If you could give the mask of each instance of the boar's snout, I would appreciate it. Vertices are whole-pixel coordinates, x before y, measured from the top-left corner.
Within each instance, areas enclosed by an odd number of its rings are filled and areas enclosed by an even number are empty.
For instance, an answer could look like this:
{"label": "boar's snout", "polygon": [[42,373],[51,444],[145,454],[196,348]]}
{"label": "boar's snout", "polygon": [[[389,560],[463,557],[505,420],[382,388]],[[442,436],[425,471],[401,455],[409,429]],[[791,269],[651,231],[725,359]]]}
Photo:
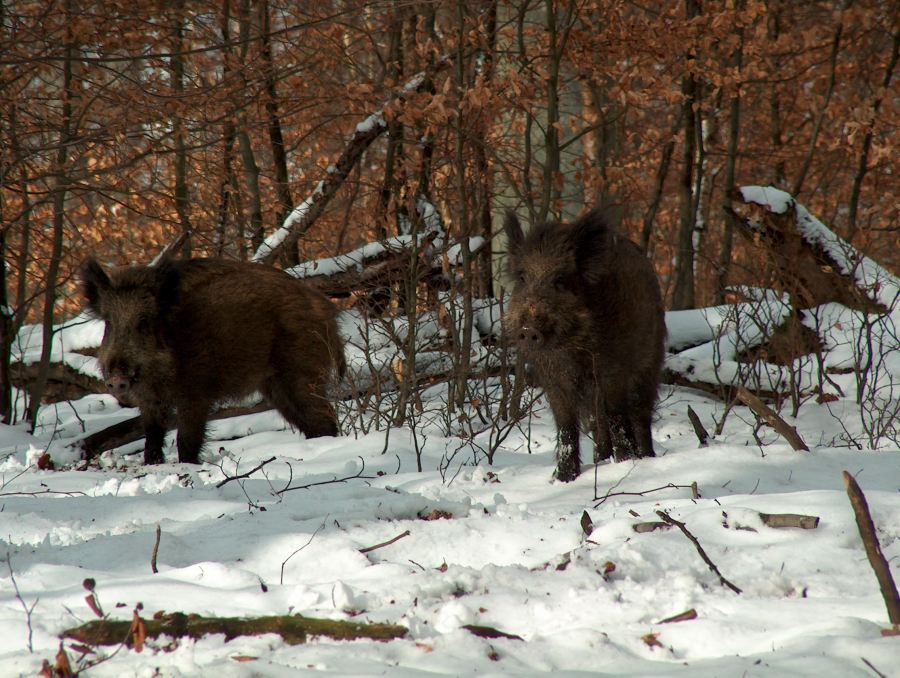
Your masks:
{"label": "boar's snout", "polygon": [[121,374],[113,374],[106,378],[106,391],[117,400],[124,405],[131,406],[131,389],[132,383],[131,378]]}
{"label": "boar's snout", "polygon": [[537,327],[531,326],[524,326],[519,329],[518,336],[518,342],[521,347],[525,349],[540,349],[544,344],[544,335]]}
{"label": "boar's snout", "polygon": [[118,398],[121,396],[126,396],[131,387],[131,380],[127,377],[119,375],[110,376],[106,381],[106,385],[108,392]]}

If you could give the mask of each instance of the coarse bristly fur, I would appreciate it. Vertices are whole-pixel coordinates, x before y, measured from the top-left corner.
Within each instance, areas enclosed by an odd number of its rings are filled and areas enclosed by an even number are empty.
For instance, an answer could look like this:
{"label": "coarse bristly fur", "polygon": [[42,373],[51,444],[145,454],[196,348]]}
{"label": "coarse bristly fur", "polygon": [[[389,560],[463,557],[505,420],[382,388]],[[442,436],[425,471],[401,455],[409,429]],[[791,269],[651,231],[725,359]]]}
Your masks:
{"label": "coarse bristly fur", "polygon": [[205,435],[206,422],[214,402],[261,393],[292,425],[310,437],[338,434],[337,420],[325,392],[337,374],[342,376],[345,366],[342,343],[337,331],[335,306],[322,294],[280,270],[257,264],[213,259],[175,260],[167,256],[155,265],[125,267],[107,272],[91,257],[81,270],[82,290],[90,310],[107,324],[98,357],[108,390],[126,405],[139,407],[145,432],[145,464],[162,463],[164,435],[175,411],[179,462],[197,463]]}
{"label": "coarse bristly fur", "polygon": [[505,334],[523,355],[548,398],[558,430],[556,477],[564,482],[574,480],[580,472],[579,421],[592,426],[595,442],[594,459],[654,456],[651,427],[664,356],[665,324],[663,304],[657,276],[651,264],[635,244],[615,233],[599,211],[593,211],[573,223],[541,223],[524,234],[516,216],[509,212],[504,225],[509,244],[509,271],[513,281],[512,295],[504,321]]}

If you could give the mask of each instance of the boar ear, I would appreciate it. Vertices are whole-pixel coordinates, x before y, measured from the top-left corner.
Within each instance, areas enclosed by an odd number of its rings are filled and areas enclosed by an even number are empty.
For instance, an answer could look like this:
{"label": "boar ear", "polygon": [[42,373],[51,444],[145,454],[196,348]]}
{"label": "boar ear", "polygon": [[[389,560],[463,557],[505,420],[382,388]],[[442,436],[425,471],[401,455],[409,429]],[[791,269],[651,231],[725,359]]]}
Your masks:
{"label": "boar ear", "polygon": [[81,291],[87,303],[89,309],[94,313],[98,315],[102,314],[101,307],[101,299],[103,295],[110,287],[110,280],[108,275],[97,261],[92,256],[83,263],[80,271],[81,287]]}
{"label": "boar ear", "polygon": [[157,291],[157,302],[161,311],[165,312],[178,303],[181,279],[181,266],[169,253],[163,253],[152,266],[156,269]]}
{"label": "boar ear", "polygon": [[512,252],[519,249],[524,239],[523,231],[519,221],[516,215],[513,211],[507,211],[504,223],[504,228],[508,242],[508,250]]}
{"label": "boar ear", "polygon": [[577,265],[580,272],[587,277],[593,277],[605,275],[609,270],[613,256],[614,234],[607,214],[603,211],[595,209],[573,223],[571,232]]}

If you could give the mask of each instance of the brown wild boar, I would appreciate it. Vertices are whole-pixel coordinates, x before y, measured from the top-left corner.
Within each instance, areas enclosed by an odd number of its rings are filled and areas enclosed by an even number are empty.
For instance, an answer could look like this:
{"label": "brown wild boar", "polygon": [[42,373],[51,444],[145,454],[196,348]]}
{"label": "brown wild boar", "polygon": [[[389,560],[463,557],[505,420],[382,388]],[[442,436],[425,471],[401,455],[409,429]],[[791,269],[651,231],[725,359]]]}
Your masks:
{"label": "brown wild boar", "polygon": [[594,459],[654,456],[651,425],[664,355],[665,321],[658,279],[651,264],[635,244],[615,233],[599,212],[595,211],[572,223],[543,223],[525,235],[515,215],[509,212],[504,225],[509,244],[509,270],[515,284],[504,322],[506,335],[521,351],[537,382],[546,392],[558,430],[556,479],[572,482],[580,472],[579,421],[592,423],[595,444]]}
{"label": "brown wild boar", "polygon": [[125,405],[139,407],[146,437],[144,455],[145,464],[163,463],[163,439],[174,409],[179,462],[197,463],[210,410],[215,402],[260,392],[289,422],[309,437],[338,434],[335,413],[325,394],[335,374],[344,372],[344,355],[335,320],[336,308],[324,295],[279,270],[258,264],[214,259],[175,260],[165,256],[157,265],[124,267],[107,272],[91,257],[81,271],[83,293],[91,311],[107,323],[98,357],[109,392]]}

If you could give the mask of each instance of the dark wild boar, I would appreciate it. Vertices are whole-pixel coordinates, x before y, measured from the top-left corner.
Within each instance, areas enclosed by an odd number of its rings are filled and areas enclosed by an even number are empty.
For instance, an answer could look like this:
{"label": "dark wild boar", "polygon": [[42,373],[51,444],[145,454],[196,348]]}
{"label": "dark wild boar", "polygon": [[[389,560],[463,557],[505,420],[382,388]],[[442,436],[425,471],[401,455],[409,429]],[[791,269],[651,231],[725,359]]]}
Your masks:
{"label": "dark wild boar", "polygon": [[539,386],[546,392],[558,430],[556,479],[572,482],[580,472],[579,421],[592,424],[595,443],[594,459],[654,456],[651,434],[651,424],[664,356],[665,325],[663,304],[655,270],[636,245],[614,232],[599,212],[593,211],[571,224],[547,223],[536,226],[525,236],[515,215],[509,212],[504,225],[509,243],[509,270],[514,282],[511,300],[504,320],[505,332],[526,359]]}
{"label": "dark wild boar", "polygon": [[257,264],[211,259],[175,260],[166,256],[156,265],[127,267],[106,272],[92,257],[84,264],[81,275],[84,296],[91,311],[107,323],[98,357],[109,392],[125,405],[139,407],[146,436],[144,458],[147,464],[162,463],[164,437],[174,409],[179,462],[197,463],[210,410],[217,401],[260,393],[295,427],[310,437],[338,434],[335,413],[325,393],[335,374],[343,372],[345,362],[335,320],[336,309],[326,297],[280,270]]}

